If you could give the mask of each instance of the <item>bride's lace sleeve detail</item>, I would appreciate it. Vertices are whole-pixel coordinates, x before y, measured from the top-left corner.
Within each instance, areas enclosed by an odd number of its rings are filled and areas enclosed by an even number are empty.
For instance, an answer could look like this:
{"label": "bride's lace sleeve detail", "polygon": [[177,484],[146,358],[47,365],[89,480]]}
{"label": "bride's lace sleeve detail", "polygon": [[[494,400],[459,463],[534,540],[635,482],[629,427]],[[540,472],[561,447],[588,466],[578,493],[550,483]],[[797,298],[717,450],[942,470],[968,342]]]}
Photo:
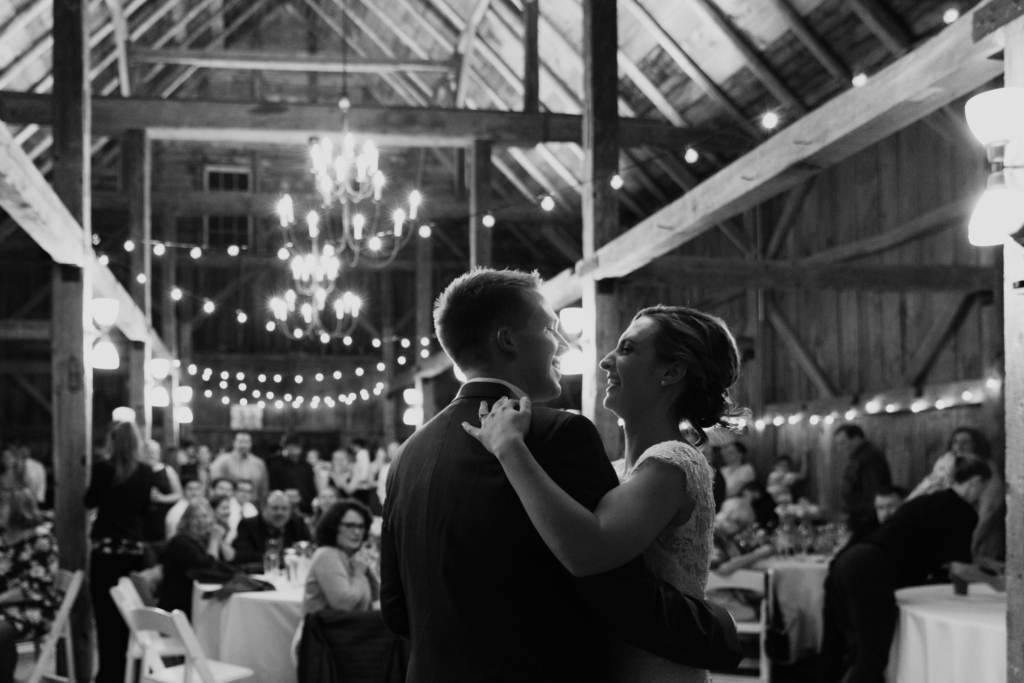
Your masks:
{"label": "bride's lace sleeve detail", "polygon": [[646,463],[655,460],[678,467],[685,473],[687,491],[695,506],[688,520],[682,524],[670,522],[644,554],[645,560],[655,575],[667,581],[684,593],[703,598],[708,572],[709,562],[713,549],[713,527],[715,510],[713,495],[713,471],[702,452],[685,442],[674,441],[657,444],[645,451],[626,475],[627,479]]}

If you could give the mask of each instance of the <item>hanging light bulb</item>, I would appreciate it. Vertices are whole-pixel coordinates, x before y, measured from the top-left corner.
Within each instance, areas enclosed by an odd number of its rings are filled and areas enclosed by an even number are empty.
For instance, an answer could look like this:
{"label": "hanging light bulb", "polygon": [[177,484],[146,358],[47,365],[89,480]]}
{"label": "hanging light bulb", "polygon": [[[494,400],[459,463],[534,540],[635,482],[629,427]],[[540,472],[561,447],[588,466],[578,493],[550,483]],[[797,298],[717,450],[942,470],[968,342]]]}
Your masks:
{"label": "hanging light bulb", "polygon": [[129,239],[124,242],[124,250],[127,252],[133,252],[136,246],[134,240]]}
{"label": "hanging light bulb", "polygon": [[119,304],[118,300],[111,298],[96,298],[91,300],[91,310],[92,316],[98,327],[107,328],[113,326],[116,322],[119,311]]}
{"label": "hanging light bulb", "polygon": [[429,225],[421,225],[419,229],[418,233],[420,237],[425,239],[430,237],[432,232]]}
{"label": "hanging light bulb", "polygon": [[493,228],[496,222],[495,218],[492,214],[488,213],[483,216],[481,221],[484,228]]}
{"label": "hanging light bulb", "polygon": [[699,155],[698,151],[694,148],[690,147],[685,151],[684,155],[684,159],[687,163],[692,164],[696,163],[699,159]]}
{"label": "hanging light bulb", "polygon": [[206,299],[203,304],[203,311],[208,314],[212,314],[215,309],[215,305],[212,300]]}
{"label": "hanging light bulb", "polygon": [[232,244],[227,247],[227,254],[232,257],[237,257],[240,253],[240,246]]}
{"label": "hanging light bulb", "polygon": [[117,370],[120,364],[119,357],[116,347],[109,339],[99,339],[93,346],[91,359],[93,368],[99,370]]}
{"label": "hanging light bulb", "polygon": [[197,246],[190,249],[190,255],[192,259],[197,260],[202,256],[202,249]]}
{"label": "hanging light bulb", "polygon": [[161,385],[157,385],[150,388],[149,393],[150,406],[163,408],[170,406],[170,398],[167,389]]}
{"label": "hanging light bulb", "polygon": [[611,177],[610,185],[614,190],[618,190],[622,188],[624,184],[623,178],[618,174],[616,174]]}
{"label": "hanging light bulb", "polygon": [[243,310],[238,310],[236,314],[236,318],[238,323],[243,325],[247,320],[247,315]]}
{"label": "hanging light bulb", "polygon": [[993,246],[1002,244],[1006,238],[1019,230],[1024,224],[1024,170],[1012,169],[1005,169],[990,174],[988,180],[986,189],[973,212],[968,227],[968,237],[971,244],[977,246]]}
{"label": "hanging light bulb", "polygon": [[779,125],[780,121],[778,114],[770,111],[762,115],[761,124],[766,130],[773,130]]}
{"label": "hanging light bulb", "polygon": [[179,301],[183,298],[183,293],[181,289],[177,287],[173,287],[170,293],[171,299],[175,301]]}
{"label": "hanging light bulb", "polygon": [[105,254],[101,254],[97,257],[97,261],[100,266],[108,266],[109,262],[109,257]]}
{"label": "hanging light bulb", "polygon": [[164,255],[166,251],[166,248],[164,244],[158,242],[153,245],[153,254],[158,257],[160,257]]}
{"label": "hanging light bulb", "polygon": [[381,250],[383,245],[382,241],[380,237],[374,234],[368,241],[367,246],[371,251],[376,252]]}
{"label": "hanging light bulb", "polygon": [[552,211],[555,207],[555,202],[553,198],[549,195],[545,195],[542,199],[540,205],[543,210],[548,212]]}

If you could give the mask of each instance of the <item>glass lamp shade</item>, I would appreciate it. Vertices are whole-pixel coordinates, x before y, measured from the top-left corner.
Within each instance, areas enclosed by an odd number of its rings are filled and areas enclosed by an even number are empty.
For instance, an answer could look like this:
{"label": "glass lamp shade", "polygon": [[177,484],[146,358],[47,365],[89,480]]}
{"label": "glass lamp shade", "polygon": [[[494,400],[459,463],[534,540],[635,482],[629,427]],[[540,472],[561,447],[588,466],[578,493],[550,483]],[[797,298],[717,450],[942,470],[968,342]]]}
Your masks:
{"label": "glass lamp shade", "polygon": [[149,363],[150,375],[157,380],[162,380],[166,378],[170,371],[170,363],[167,359],[159,358],[152,358]]}
{"label": "glass lamp shade", "polygon": [[194,418],[191,408],[184,406],[175,407],[175,415],[176,421],[180,424],[191,424]]}
{"label": "glass lamp shade", "polygon": [[410,407],[403,413],[403,423],[404,425],[417,427],[421,425],[423,421],[423,412],[422,408],[416,407]]}
{"label": "glass lamp shade", "polygon": [[422,402],[422,392],[414,388],[410,388],[403,391],[403,398],[406,404],[412,406],[419,406]]}
{"label": "glass lamp shade", "polygon": [[112,414],[112,420],[115,422],[127,422],[134,423],[136,420],[136,413],[131,407],[122,406],[121,407],[115,408]]}
{"label": "glass lamp shade", "polygon": [[1010,87],[991,90],[973,97],[966,103],[965,112],[968,125],[975,136],[985,146],[992,144],[1005,143],[1011,140],[1024,137],[1024,87]]}
{"label": "glass lamp shade", "polygon": [[[1002,244],[1006,238],[1019,230],[1024,223],[1024,177],[1018,182],[1012,182],[1011,170],[990,174],[987,188],[973,211],[968,228],[968,235],[970,243],[975,246],[994,246]],[[1024,175],[1018,172],[1014,175]]]}
{"label": "glass lamp shade", "polygon": [[562,375],[582,375],[585,364],[584,356],[582,350],[574,347],[570,349],[567,353],[560,357],[560,367]]}
{"label": "glass lamp shade", "polygon": [[110,298],[94,298],[91,303],[91,311],[94,320],[99,327],[105,328],[113,326],[117,320],[119,309],[119,303],[116,299]]}
{"label": "glass lamp shade", "polygon": [[119,355],[115,346],[110,340],[100,339],[94,344],[92,352],[92,368],[100,370],[115,370],[119,368]]}
{"label": "glass lamp shade", "polygon": [[186,403],[190,402],[193,396],[193,387],[183,385],[175,388],[174,398],[177,403]]}
{"label": "glass lamp shade", "polygon": [[565,333],[575,336],[582,333],[584,325],[584,316],[583,309],[578,307],[568,307],[562,309],[559,313],[560,322]]}
{"label": "glass lamp shade", "polygon": [[151,388],[149,392],[150,404],[154,407],[159,407],[161,408],[170,406],[170,397],[166,388],[158,385]]}

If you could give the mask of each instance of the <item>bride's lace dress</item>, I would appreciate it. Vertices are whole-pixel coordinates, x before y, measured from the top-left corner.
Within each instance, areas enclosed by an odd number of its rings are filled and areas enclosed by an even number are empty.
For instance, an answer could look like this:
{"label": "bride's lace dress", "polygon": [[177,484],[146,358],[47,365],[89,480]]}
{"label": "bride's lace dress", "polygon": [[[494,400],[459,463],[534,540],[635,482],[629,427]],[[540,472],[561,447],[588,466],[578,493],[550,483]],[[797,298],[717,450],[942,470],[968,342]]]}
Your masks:
{"label": "bride's lace dress", "polygon": [[[633,466],[625,472],[624,481],[651,460],[661,461],[680,468],[686,474],[687,490],[695,505],[689,518],[683,525],[671,521],[644,553],[644,560],[655,576],[671,584],[681,592],[695,597],[704,598],[711,554],[713,550],[713,527],[715,510],[713,496],[713,472],[704,455],[694,447],[682,442],[672,441],[654,445],[645,451]],[[687,683],[705,683],[709,679],[706,671],[676,664],[627,645],[622,645],[622,656],[616,658],[619,664],[615,680],[625,683],[656,683],[660,682]]]}

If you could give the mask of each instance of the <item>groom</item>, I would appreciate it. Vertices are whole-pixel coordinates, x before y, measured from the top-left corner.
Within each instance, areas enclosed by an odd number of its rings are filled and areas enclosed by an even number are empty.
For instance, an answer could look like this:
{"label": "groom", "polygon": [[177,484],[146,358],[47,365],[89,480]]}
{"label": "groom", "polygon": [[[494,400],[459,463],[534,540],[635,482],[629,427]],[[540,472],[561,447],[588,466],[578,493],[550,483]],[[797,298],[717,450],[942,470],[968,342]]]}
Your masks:
{"label": "groom", "polygon": [[[381,608],[389,629],[412,640],[409,682],[465,683],[470,681],[571,683],[609,680],[609,642],[617,639],[676,662],[702,668],[732,669],[741,657],[734,625],[725,612],[653,578],[639,558],[610,573],[575,579],[543,544],[496,458],[459,426],[464,420],[478,425],[480,402],[527,395],[535,401],[551,400],[560,394],[559,356],[569,349],[558,329],[558,319],[540,291],[537,274],[476,268],[452,282],[435,304],[434,322],[442,347],[469,378],[452,403],[406,441],[388,476],[381,549]],[[567,412],[537,407],[525,443],[555,482],[590,510],[618,482],[594,425],[586,419]]]}

